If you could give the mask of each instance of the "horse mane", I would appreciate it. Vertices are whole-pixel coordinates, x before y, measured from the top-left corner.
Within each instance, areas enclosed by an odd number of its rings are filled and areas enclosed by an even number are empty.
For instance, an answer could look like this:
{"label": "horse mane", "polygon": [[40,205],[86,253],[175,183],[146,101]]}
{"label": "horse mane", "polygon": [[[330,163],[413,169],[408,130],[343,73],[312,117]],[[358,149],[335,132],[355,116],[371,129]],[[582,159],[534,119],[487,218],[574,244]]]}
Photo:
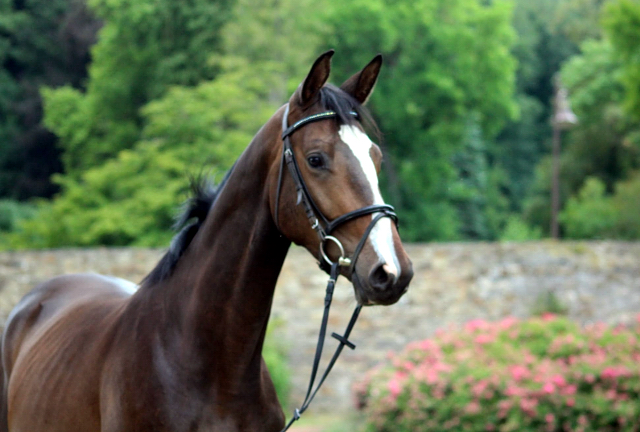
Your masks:
{"label": "horse mane", "polygon": [[[320,102],[324,108],[336,112],[338,124],[355,125],[358,121],[379,140],[381,139],[381,133],[369,110],[361,104],[353,97],[335,85],[327,84],[320,89]],[[352,112],[357,112],[357,117],[352,116]]]}
{"label": "horse mane", "polygon": [[208,215],[220,192],[226,183],[233,168],[226,173],[222,181],[216,186],[209,177],[201,174],[190,178],[190,185],[191,195],[182,206],[182,210],[172,228],[178,232],[173,238],[167,251],[152,271],[142,280],[141,285],[152,285],[161,282],[171,275],[177,263],[199,230]]}

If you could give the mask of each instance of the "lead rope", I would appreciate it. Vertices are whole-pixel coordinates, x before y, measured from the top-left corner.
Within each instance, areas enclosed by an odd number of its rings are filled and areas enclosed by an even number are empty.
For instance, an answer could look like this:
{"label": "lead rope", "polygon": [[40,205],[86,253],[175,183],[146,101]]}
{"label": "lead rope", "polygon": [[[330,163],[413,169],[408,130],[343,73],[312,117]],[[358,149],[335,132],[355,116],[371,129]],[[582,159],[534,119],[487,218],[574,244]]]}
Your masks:
{"label": "lead rope", "polygon": [[355,350],[355,345],[348,340],[351,332],[359,315],[362,305],[358,305],[355,309],[343,335],[332,333],[332,337],[338,340],[339,344],[325,371],[314,390],[314,383],[316,378],[323,349],[330,307],[335,286],[339,273],[339,263],[335,262],[331,264],[330,276],[326,289],[324,313],[323,314],[310,380],[306,396],[301,406],[294,410],[293,416],[281,432],[285,432],[290,428],[292,424],[300,418],[302,413],[306,410],[329,374],[345,346]]}

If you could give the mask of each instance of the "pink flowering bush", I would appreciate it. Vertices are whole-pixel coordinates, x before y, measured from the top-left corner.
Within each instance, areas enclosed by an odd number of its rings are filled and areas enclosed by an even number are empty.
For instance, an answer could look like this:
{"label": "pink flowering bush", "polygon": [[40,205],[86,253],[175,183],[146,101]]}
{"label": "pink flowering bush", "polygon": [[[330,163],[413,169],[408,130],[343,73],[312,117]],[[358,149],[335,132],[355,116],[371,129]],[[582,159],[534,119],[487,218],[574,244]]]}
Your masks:
{"label": "pink flowering bush", "polygon": [[367,432],[469,431],[640,431],[640,320],[634,328],[612,327],[601,324],[581,327],[567,319],[547,314],[542,317],[521,321],[510,317],[494,324],[480,320],[471,321],[462,328],[454,328],[438,332],[433,338],[409,344],[400,354],[390,354],[388,364],[372,369],[354,388],[357,406],[367,413]]}

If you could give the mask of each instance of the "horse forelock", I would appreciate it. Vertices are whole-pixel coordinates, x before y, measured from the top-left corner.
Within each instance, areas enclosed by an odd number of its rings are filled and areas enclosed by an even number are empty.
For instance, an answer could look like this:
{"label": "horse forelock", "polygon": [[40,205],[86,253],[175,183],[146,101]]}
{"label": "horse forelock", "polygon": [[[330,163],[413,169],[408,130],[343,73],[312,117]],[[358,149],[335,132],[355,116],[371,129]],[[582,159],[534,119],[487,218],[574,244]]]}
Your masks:
{"label": "horse forelock", "polygon": [[[320,104],[326,109],[336,112],[337,116],[338,125],[354,125],[359,121],[368,130],[374,134],[375,138],[381,139],[381,134],[371,114],[367,108],[359,103],[355,98],[338,87],[331,84],[327,84],[320,89]],[[352,111],[357,113],[357,119],[352,115]]]}

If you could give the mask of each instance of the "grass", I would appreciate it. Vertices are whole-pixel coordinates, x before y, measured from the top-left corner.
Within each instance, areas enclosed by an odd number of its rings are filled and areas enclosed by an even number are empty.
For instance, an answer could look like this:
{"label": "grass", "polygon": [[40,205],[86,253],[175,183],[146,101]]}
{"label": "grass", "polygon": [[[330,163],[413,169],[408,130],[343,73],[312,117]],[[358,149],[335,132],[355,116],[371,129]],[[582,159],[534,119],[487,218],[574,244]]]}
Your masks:
{"label": "grass", "polygon": [[314,415],[306,414],[301,417],[291,429],[292,432],[357,432],[363,429],[364,422],[362,414],[355,412],[348,414],[322,414]]}

